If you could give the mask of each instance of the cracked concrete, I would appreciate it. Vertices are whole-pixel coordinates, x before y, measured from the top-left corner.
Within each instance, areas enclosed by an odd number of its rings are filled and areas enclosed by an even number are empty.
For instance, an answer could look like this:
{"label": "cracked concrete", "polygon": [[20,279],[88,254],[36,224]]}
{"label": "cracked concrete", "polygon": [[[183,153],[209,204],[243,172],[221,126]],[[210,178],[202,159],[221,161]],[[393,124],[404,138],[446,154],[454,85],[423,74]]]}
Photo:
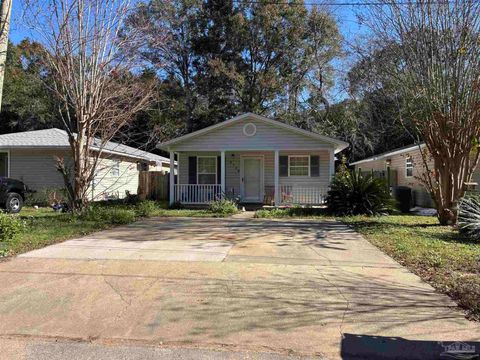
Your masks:
{"label": "cracked concrete", "polygon": [[434,292],[431,287],[374,247],[345,225],[332,221],[228,219],[180,219],[152,219],[73,240],[28,253],[0,264],[0,347],[0,358],[37,358],[31,354],[50,354],[54,360],[58,350],[68,358],[80,358],[81,354],[91,354],[95,358],[146,358],[168,354],[175,358],[276,358],[318,357],[330,359],[345,358],[373,358],[437,359],[441,351],[437,341],[480,341],[479,323],[469,322],[450,299]]}

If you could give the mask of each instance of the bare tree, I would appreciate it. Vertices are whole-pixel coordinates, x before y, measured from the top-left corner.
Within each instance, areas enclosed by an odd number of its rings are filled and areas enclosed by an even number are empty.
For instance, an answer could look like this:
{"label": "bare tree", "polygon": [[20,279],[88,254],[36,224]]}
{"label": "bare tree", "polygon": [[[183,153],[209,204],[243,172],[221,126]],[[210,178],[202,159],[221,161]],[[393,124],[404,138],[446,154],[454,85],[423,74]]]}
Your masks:
{"label": "bare tree", "polygon": [[378,4],[371,6],[365,21],[371,28],[374,40],[379,48],[387,47],[396,49],[399,60],[396,67],[384,67],[384,71],[389,71],[397,97],[401,103],[402,117],[410,119],[421,138],[425,141],[428,154],[424,153],[423,160],[426,171],[421,179],[437,205],[439,223],[444,224],[456,224],[458,200],[464,195],[467,183],[471,178],[479,159],[480,113],[480,2],[467,0],[383,0]]}
{"label": "bare tree", "polygon": [[108,142],[132,122],[135,114],[148,106],[152,92],[150,81],[135,74],[139,64],[136,50],[141,44],[141,39],[136,32],[123,33],[123,29],[131,8],[131,2],[127,0],[36,0],[27,3],[25,14],[26,21],[38,35],[44,45],[46,64],[51,74],[51,82],[49,86],[58,103],[58,111],[68,135],[71,151],[71,161],[58,159],[57,168],[63,175],[72,206],[75,211],[81,211],[87,205],[89,188],[104,155],[104,149]]}
{"label": "bare tree", "polygon": [[161,66],[161,70],[171,74],[173,79],[178,81],[184,93],[185,99],[185,129],[179,129],[180,134],[184,132],[190,132],[194,130],[195,111],[198,101],[194,83],[195,71],[194,67],[195,55],[194,49],[195,19],[201,8],[202,0],[184,0],[180,1],[162,0],[151,0],[145,4],[141,3],[129,19],[128,26],[141,32],[144,39],[144,46],[139,50],[144,59],[155,67]]}
{"label": "bare tree", "polygon": [[0,112],[1,110],[2,100],[3,88],[5,69],[6,58],[8,45],[8,37],[10,25],[10,19],[12,7],[12,0],[0,0]]}

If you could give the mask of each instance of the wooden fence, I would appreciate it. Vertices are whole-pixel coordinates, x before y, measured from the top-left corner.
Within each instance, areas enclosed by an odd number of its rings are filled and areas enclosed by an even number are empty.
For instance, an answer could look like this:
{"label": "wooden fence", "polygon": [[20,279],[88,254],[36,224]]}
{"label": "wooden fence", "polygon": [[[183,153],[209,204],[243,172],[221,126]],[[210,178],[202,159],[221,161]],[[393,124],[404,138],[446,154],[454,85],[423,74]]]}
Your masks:
{"label": "wooden fence", "polygon": [[169,196],[169,173],[161,171],[140,171],[139,174],[139,178],[138,193],[139,197],[143,200],[147,199],[154,200],[168,200]]}

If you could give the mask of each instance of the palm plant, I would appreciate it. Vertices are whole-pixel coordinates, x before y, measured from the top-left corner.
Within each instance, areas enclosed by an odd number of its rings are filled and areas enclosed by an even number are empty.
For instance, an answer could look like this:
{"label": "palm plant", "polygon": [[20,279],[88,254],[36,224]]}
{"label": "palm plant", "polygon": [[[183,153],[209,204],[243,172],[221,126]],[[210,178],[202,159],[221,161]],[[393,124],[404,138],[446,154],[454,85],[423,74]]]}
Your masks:
{"label": "palm plant", "polygon": [[386,181],[383,179],[374,177],[370,174],[364,175],[358,172],[352,171],[345,171],[336,175],[331,184],[331,187],[328,193],[327,200],[328,209],[331,214],[344,216],[349,215],[376,215],[389,212],[394,209],[394,201],[391,196]]}
{"label": "palm plant", "polygon": [[465,234],[471,238],[476,240],[480,240],[480,197],[476,196],[472,196],[468,197],[464,197],[459,204],[458,215],[458,226],[460,231]]}

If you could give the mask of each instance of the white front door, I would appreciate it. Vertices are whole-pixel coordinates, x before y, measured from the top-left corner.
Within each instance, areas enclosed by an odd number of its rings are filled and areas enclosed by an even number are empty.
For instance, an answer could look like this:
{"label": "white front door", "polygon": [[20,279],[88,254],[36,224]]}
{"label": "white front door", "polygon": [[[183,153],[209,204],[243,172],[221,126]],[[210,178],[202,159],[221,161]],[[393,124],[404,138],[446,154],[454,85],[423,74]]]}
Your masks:
{"label": "white front door", "polygon": [[263,157],[242,157],[241,167],[242,185],[242,202],[262,202],[263,194]]}

